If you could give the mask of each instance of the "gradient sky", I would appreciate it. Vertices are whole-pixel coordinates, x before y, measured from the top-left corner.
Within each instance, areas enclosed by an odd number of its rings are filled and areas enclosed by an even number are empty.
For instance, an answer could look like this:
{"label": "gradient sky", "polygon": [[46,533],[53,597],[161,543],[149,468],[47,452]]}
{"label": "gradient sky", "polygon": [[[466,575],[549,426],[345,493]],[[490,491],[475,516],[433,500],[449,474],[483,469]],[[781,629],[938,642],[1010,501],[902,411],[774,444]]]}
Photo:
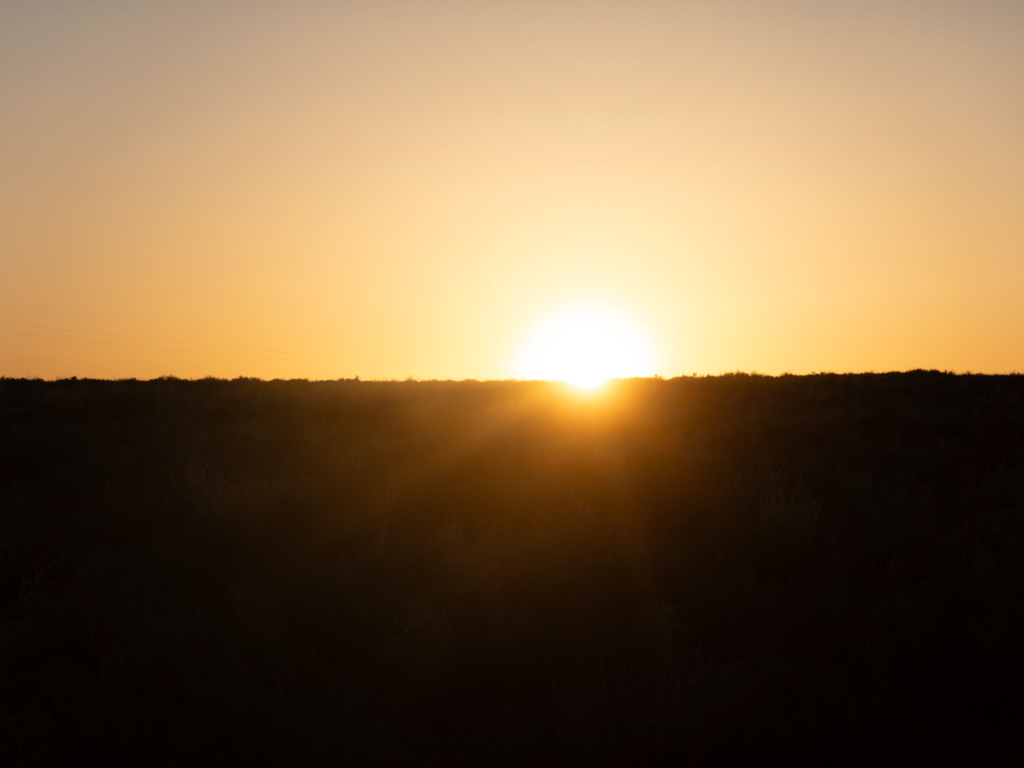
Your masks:
{"label": "gradient sky", "polygon": [[509,376],[521,342],[544,317],[573,305],[608,306],[643,326],[658,351],[660,374],[938,369],[985,372],[1024,371],[1024,3],[1019,2],[490,2],[117,2],[0,0],[0,376],[235,377],[491,378]]}

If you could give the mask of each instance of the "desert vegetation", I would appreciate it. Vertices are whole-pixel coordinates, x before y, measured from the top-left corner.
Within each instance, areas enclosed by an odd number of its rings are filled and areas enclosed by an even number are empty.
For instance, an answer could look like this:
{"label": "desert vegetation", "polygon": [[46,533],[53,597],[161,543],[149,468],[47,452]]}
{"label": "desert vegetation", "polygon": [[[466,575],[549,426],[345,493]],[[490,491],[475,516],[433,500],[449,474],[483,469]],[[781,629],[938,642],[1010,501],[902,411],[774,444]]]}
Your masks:
{"label": "desert vegetation", "polygon": [[1012,765],[1024,759],[1024,378],[917,373],[617,380],[593,396],[544,382],[84,381],[0,380],[0,758],[4,765],[180,765],[198,762],[289,765],[713,765],[754,764],[863,765],[873,760],[938,765]]}

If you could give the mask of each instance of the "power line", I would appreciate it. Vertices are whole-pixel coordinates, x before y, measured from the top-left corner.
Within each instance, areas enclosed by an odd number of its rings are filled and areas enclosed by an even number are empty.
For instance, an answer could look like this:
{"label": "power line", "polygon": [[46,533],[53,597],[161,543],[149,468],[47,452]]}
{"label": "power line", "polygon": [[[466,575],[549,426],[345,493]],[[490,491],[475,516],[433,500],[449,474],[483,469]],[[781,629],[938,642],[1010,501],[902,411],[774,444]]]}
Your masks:
{"label": "power line", "polygon": [[[77,334],[98,336],[187,346],[194,346],[230,350],[238,352],[255,352],[263,354],[326,358],[327,361],[348,362],[365,362],[381,365],[415,366],[420,367],[424,366],[450,370],[473,371],[505,374],[505,371],[484,367],[451,366],[443,363],[423,363],[331,355],[316,353],[282,351],[193,342],[186,342],[162,339],[86,331],[55,327],[34,325],[0,320],[0,325],[4,325]],[[207,354],[220,354],[195,350],[182,350],[136,345],[123,344],[119,345],[139,348],[162,349],[166,351],[192,351]],[[272,359],[281,360],[282,358],[253,357],[249,355],[223,355],[237,357],[252,357],[252,359]],[[4,333],[29,336],[35,335],[9,331],[0,331]],[[92,342],[88,339],[68,339],[64,340]],[[36,335],[40,338],[65,338],[60,337]],[[93,342],[114,345],[114,342]],[[324,362],[303,360],[302,362]]]}
{"label": "power line", "polygon": [[[91,339],[75,338],[4,330],[0,329],[2,334],[45,339],[62,340],[131,348],[157,350],[184,353],[193,353],[227,357],[265,360],[277,362],[302,363],[310,363],[322,365],[337,365],[344,359],[330,360],[298,360],[287,358],[227,353],[204,350],[171,348]],[[433,363],[403,363],[371,360],[360,358],[350,358],[348,359],[372,363],[377,366],[391,369],[408,370],[399,366],[410,365],[419,366],[426,365],[436,367],[440,366],[442,370],[464,373],[474,373],[473,369],[456,367]],[[4,323],[10,325],[45,328],[26,324]],[[185,342],[163,342],[167,343],[188,344]],[[110,335],[119,338],[139,338]],[[77,333],[75,330],[66,332]]]}

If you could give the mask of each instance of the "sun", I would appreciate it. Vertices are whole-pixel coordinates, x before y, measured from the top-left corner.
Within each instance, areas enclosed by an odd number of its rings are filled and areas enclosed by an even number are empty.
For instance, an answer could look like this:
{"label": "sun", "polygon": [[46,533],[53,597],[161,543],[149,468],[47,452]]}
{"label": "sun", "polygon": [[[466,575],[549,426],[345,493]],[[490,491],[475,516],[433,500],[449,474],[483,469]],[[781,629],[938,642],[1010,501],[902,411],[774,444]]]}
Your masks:
{"label": "sun", "polygon": [[653,349],[645,336],[634,324],[611,310],[600,308],[574,308],[553,316],[539,326],[526,340],[519,360],[518,371],[522,378],[564,381],[585,389],[595,388],[611,378],[654,375],[655,359]]}

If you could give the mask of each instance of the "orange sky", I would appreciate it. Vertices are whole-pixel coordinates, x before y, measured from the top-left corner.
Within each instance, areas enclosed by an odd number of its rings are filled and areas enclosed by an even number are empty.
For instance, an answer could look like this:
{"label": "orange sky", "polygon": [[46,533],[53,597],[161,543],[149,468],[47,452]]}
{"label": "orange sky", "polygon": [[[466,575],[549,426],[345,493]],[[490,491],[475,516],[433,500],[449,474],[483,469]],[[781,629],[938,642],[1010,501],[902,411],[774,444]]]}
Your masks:
{"label": "orange sky", "polygon": [[1017,2],[374,2],[48,2],[0,3],[0,376],[237,377],[488,378],[510,376],[521,343],[541,319],[574,304],[606,306],[641,325],[656,348],[662,376],[750,369],[766,373],[930,368],[998,372],[1024,370],[1024,4]]}

